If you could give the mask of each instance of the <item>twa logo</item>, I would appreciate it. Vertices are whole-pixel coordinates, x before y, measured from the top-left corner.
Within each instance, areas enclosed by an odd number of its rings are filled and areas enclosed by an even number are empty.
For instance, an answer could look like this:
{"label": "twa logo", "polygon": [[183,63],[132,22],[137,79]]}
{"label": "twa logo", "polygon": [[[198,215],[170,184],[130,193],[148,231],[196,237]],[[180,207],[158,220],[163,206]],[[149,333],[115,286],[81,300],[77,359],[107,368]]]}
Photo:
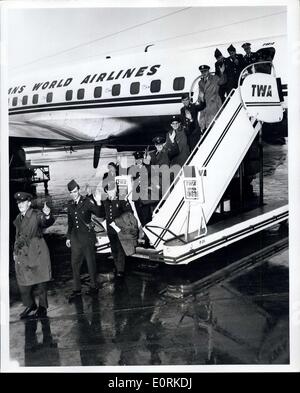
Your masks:
{"label": "twa logo", "polygon": [[262,85],[252,84],[252,97],[272,97],[272,86],[270,85]]}

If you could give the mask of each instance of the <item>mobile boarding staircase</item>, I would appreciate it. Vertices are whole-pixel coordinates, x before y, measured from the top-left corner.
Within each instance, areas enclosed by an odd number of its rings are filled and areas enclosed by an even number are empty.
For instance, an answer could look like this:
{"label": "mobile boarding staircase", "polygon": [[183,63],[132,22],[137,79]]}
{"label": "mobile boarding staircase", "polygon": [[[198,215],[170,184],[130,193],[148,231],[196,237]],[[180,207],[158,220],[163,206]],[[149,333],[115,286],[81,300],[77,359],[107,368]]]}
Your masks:
{"label": "mobile boarding staircase", "polygon": [[[186,264],[198,258],[288,219],[288,204],[281,202],[262,206],[218,223],[210,225],[209,221],[219,204],[224,193],[237,171],[248,150],[261,128],[262,122],[276,123],[283,119],[283,110],[278,85],[273,68],[274,75],[263,73],[245,73],[246,68],[241,75],[238,88],[232,91],[197,145],[154,211],[152,220],[143,229],[150,241],[152,249],[141,251],[138,247],[136,256],[171,264]],[[195,177],[186,177],[186,167],[194,167]]]}

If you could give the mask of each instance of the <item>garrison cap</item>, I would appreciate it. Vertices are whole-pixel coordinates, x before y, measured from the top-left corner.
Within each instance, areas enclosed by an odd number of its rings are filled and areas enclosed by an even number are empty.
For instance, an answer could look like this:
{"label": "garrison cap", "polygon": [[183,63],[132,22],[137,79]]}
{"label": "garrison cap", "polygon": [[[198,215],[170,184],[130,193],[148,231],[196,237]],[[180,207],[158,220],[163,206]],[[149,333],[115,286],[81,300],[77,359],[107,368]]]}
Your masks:
{"label": "garrison cap", "polygon": [[159,145],[165,143],[165,138],[161,136],[156,136],[158,137],[153,138],[152,142],[156,145]]}
{"label": "garrison cap", "polygon": [[200,71],[209,70],[210,68],[210,66],[206,65],[200,65],[199,68]]}
{"label": "garrison cap", "polygon": [[76,188],[77,186],[79,190],[80,187],[77,182],[73,179],[67,184],[67,187],[70,192]]}
{"label": "garrison cap", "polygon": [[133,153],[135,159],[143,159],[144,157],[144,152],[138,151],[137,151]]}
{"label": "garrison cap", "polygon": [[20,202],[27,201],[25,200],[31,201],[33,198],[32,194],[25,192],[16,192],[14,195],[15,200],[16,198],[17,203]]}
{"label": "garrison cap", "polygon": [[251,45],[251,44],[247,42],[248,43],[244,43],[243,45],[240,46],[245,49],[246,47],[250,47]]}
{"label": "garrison cap", "polygon": [[231,44],[227,49],[228,52],[235,51],[236,51],[236,48]]}
{"label": "garrison cap", "polygon": [[222,55],[221,51],[217,48],[214,53],[214,55],[216,59],[220,57],[221,55],[222,57]]}

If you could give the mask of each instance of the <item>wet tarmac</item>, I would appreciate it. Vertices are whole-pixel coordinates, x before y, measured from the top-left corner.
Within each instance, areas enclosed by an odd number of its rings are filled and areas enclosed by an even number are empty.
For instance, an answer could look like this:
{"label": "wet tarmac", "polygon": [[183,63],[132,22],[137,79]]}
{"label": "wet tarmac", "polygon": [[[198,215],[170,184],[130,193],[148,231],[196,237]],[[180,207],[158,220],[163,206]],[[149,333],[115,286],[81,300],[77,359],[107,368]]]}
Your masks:
{"label": "wet tarmac", "polygon": [[[112,273],[112,260],[97,255],[98,276],[100,290],[97,296],[92,298],[84,294],[75,302],[70,305],[66,299],[72,288],[69,255],[59,253],[54,268],[54,281],[49,283],[49,309],[47,318],[19,320],[19,314],[23,309],[19,299],[12,299],[10,318],[10,356],[22,366],[172,365],[233,364],[287,364],[289,360],[288,267],[287,228],[275,232],[266,231],[251,240],[251,247],[248,241],[238,247],[231,247],[205,259],[201,265],[194,263],[185,268],[156,265],[145,266],[144,261],[128,260],[125,280],[115,280]],[[82,274],[83,292],[88,288],[88,275]]]}
{"label": "wet tarmac", "polygon": [[[169,266],[132,259],[127,260],[125,280],[115,280],[112,272],[114,263],[108,256],[97,254],[97,267],[100,290],[97,296],[92,298],[85,294],[74,303],[68,304],[67,297],[72,290],[70,252],[64,245],[65,217],[62,196],[65,182],[58,178],[56,194],[48,187],[53,199],[62,203],[57,211],[56,225],[45,235],[50,249],[53,268],[53,280],[49,284],[49,301],[48,318],[20,320],[18,315],[23,311],[13,274],[10,279],[10,357],[21,366],[92,366],[243,364],[289,364],[289,283],[287,226],[278,226],[235,244],[186,266]],[[271,146],[265,153],[277,158],[274,163],[267,159],[265,166],[266,201],[277,189],[279,199],[283,194],[287,198],[287,146]],[[84,291],[88,288],[88,276],[83,270],[82,279]]]}

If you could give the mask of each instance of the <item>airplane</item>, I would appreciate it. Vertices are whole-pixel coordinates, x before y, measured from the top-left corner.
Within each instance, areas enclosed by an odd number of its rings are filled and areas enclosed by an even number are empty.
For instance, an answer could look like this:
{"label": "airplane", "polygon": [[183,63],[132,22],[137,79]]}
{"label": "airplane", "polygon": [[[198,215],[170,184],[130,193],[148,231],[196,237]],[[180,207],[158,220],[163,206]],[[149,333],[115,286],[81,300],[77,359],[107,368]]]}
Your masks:
{"label": "airplane", "polygon": [[[147,47],[145,52],[113,58],[108,55],[106,59],[79,63],[57,68],[45,69],[30,75],[20,75],[10,80],[8,92],[9,122],[9,134],[11,142],[23,146],[67,146],[94,145],[94,167],[97,167],[102,146],[113,147],[119,150],[137,150],[152,144],[151,139],[158,134],[165,134],[170,124],[170,115],[179,114],[182,93],[188,93],[197,100],[197,79],[200,73],[198,67],[202,64],[208,64],[214,72],[214,51],[216,47],[227,57],[227,47],[232,43],[236,48],[238,53],[244,53],[240,46],[246,41],[239,41],[173,51],[155,51]],[[251,40],[252,52],[270,53],[274,56],[273,62],[284,99],[283,105],[287,111],[287,80],[285,59],[287,58],[287,37],[282,35]]]}

